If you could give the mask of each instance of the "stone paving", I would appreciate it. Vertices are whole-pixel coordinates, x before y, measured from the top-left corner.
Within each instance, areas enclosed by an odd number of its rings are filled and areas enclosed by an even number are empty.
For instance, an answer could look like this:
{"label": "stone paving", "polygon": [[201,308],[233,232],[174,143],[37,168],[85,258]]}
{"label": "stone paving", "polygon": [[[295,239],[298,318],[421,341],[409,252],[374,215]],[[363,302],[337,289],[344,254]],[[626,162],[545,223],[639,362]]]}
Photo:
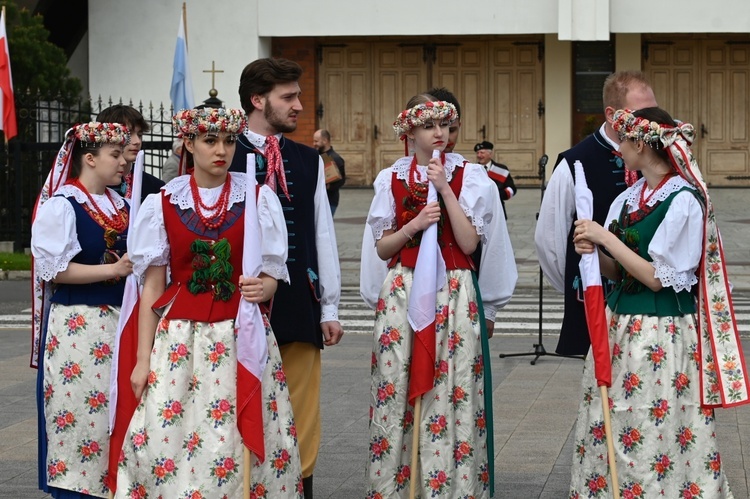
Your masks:
{"label": "stone paving", "polygon": [[[504,333],[495,336],[490,342],[493,379],[496,467],[496,497],[515,499],[561,499],[566,497],[573,451],[572,433],[575,423],[582,366],[581,361],[544,356],[532,367],[528,357],[498,358],[500,352],[530,352],[537,335]],[[354,499],[364,497],[364,472],[367,455],[367,423],[369,388],[370,336],[349,334],[338,346],[326,349],[323,355],[323,439],[315,476],[316,498]],[[29,330],[0,329],[0,492],[0,499],[20,499],[49,497],[36,490],[36,419],[34,405],[34,371],[28,368]],[[746,189],[716,189],[713,194],[726,251],[729,273],[737,290],[750,291],[750,256],[748,252],[750,214]],[[723,461],[735,498],[750,498],[750,405],[717,412],[717,430]],[[341,260],[343,284],[350,289],[358,286],[359,258],[363,225],[372,195],[370,189],[345,189],[335,220]],[[540,195],[540,190],[523,189],[508,203],[509,227],[519,269],[519,287],[534,288],[538,285],[538,265],[533,244],[533,233]],[[746,355],[750,355],[750,346],[746,340],[744,347]],[[549,344],[554,346],[555,338],[549,337]]]}

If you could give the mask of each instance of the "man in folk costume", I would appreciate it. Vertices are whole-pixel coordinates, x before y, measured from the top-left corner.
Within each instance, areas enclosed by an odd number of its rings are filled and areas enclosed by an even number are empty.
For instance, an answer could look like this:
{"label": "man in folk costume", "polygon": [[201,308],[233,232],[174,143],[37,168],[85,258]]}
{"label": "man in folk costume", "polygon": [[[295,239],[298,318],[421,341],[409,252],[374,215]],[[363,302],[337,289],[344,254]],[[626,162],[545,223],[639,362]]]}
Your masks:
{"label": "man in folk costume", "polygon": [[619,140],[612,127],[614,111],[621,108],[638,109],[657,106],[654,93],[644,74],[638,71],[621,71],[612,74],[606,79],[603,90],[603,100],[605,121],[597,131],[570,149],[559,154],[554,170],[545,191],[535,232],[535,243],[540,264],[546,278],[559,292],[564,294],[564,314],[560,337],[556,350],[560,355],[585,355],[588,351],[590,344],[583,303],[583,289],[580,284],[579,257],[575,252],[572,240],[575,217],[575,202],[573,165],[577,159],[582,162],[588,184],[594,195],[593,220],[602,223],[612,201],[638,178],[636,172],[626,172],[618,152]]}
{"label": "man in folk costume", "polygon": [[[295,425],[279,351],[267,319],[257,320],[251,330],[236,326],[240,301],[265,305],[273,296],[278,280],[286,280],[287,235],[281,206],[274,192],[265,186],[255,189],[256,203],[249,197],[247,184],[255,180],[243,173],[228,173],[229,159],[233,156],[237,135],[243,131],[246,121],[241,109],[206,108],[180,111],[172,120],[194,165],[193,173],[175,178],[159,194],[149,196],[140,209],[129,243],[136,276],[143,277],[143,290],[140,301],[137,362],[131,376],[132,388],[140,402],[130,422],[118,468],[116,497],[239,497],[243,489],[243,475],[251,480],[245,490],[258,497],[302,498],[302,483]],[[248,343],[258,346],[258,332],[268,360],[258,360],[255,381],[244,374]],[[252,250],[259,263],[259,276],[243,275],[243,255]],[[261,402],[252,407],[247,384],[260,380]],[[257,234],[244,234],[247,217],[257,217]],[[252,451],[246,457],[243,446]],[[166,279],[169,265],[171,283]]]}
{"label": "man in folk costume", "polygon": [[38,367],[37,398],[39,438],[39,484],[41,489],[57,498],[107,497],[108,413],[111,361],[126,276],[132,272],[132,265],[126,253],[129,206],[121,196],[106,186],[121,183],[126,163],[122,151],[129,139],[128,129],[122,124],[93,122],[79,125],[70,130],[38,199],[33,218],[31,243],[35,275],[34,332],[32,366]]}
{"label": "man in folk costume", "polygon": [[320,417],[321,348],[338,344],[343,334],[338,318],[338,305],[340,297],[340,272],[334,227],[325,187],[324,166],[317,150],[293,141],[283,135],[296,129],[298,116],[301,111],[299,79],[303,69],[291,60],[269,58],[256,60],[245,67],[241,75],[239,92],[242,105],[248,115],[248,128],[239,139],[230,171],[244,171],[246,154],[256,153],[256,179],[276,192],[283,207],[289,235],[289,256],[287,263],[291,284],[279,283],[271,311],[271,323],[280,347],[297,426],[305,498],[313,497],[313,474],[321,438]]}

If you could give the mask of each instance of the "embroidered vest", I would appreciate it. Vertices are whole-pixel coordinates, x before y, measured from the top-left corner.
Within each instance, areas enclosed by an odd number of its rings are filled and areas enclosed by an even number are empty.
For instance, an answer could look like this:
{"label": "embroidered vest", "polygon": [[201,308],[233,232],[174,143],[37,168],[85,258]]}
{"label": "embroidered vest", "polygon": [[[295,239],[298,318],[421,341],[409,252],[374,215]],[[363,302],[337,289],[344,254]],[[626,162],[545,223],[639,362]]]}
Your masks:
{"label": "embroidered vest", "polygon": [[[81,250],[71,261],[79,264],[94,265],[102,264],[105,252],[109,251],[121,256],[126,253],[127,228],[117,236],[116,240],[110,246],[104,239],[104,230],[89,214],[84,206],[78,203],[73,196],[67,198],[75,211],[76,221],[76,230]],[[124,292],[125,279],[121,278],[115,282],[107,281],[85,284],[57,284],[50,302],[66,305],[79,305],[98,306],[102,305],[121,306]],[[129,206],[126,201],[126,208],[129,212]]]}
{"label": "embroidered vest", "polygon": [[[688,290],[677,292],[671,287],[666,287],[656,292],[650,290],[623,270],[623,277],[615,286],[611,293],[607,297],[607,304],[612,311],[619,314],[640,314],[654,316],[681,316],[696,312],[695,296]],[[654,261],[648,253],[648,247],[674,198],[679,192],[688,191],[694,194],[694,190],[684,187],[679,191],[674,192],[665,200],[656,204],[650,212],[642,219],[628,223],[628,218],[632,219],[632,215],[627,215],[627,204],[624,205],[618,221],[621,228],[618,235],[623,242],[649,262]]]}
{"label": "embroidered vest", "polygon": [[161,199],[165,226],[170,247],[171,282],[166,291],[153,305],[154,311],[172,304],[165,318],[170,319],[184,319],[202,322],[216,322],[236,318],[241,296],[238,287],[239,276],[242,272],[242,262],[244,227],[244,202],[233,204],[223,224],[216,229],[207,229],[192,208],[184,210],[169,202],[169,195],[162,192]]}
{"label": "embroidered vest", "polygon": [[[438,228],[438,241],[447,270],[462,269],[475,269],[471,255],[465,255],[458,245],[446,210],[441,204],[441,219]],[[398,179],[394,171],[391,186],[396,204],[396,210],[397,230],[399,230],[417,215],[425,205],[417,207],[410,206],[410,200],[407,181]],[[414,268],[416,265],[422,233],[418,232],[390,261],[388,266],[393,268],[399,260],[406,267]],[[456,166],[449,184],[457,199],[461,192],[464,170],[464,165]]]}
{"label": "embroidered vest", "polygon": [[[288,237],[288,256],[287,265],[291,284],[280,281],[274,298],[270,321],[278,343],[302,342],[315,344],[319,349],[323,347],[320,320],[321,315],[315,216],[315,201],[320,156],[315,149],[297,143],[282,136],[280,147],[290,200],[286,198],[281,188],[277,186],[277,191],[287,225]],[[256,178],[259,184],[264,184],[267,171],[266,160],[248,140],[246,136],[240,135],[230,171],[246,172],[246,154],[255,152],[256,168]]]}

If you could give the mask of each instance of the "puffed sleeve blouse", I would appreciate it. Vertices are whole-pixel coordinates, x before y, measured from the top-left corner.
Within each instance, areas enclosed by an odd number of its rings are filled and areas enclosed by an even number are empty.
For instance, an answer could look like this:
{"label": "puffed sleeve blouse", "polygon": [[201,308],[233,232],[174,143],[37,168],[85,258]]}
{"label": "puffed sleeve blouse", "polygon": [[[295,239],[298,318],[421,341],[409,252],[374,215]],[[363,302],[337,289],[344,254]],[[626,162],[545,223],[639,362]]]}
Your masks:
{"label": "puffed sleeve blouse", "polygon": [[[677,292],[690,289],[693,284],[697,283],[696,271],[700,263],[703,247],[703,231],[704,217],[703,206],[692,192],[682,191],[675,196],[648,246],[648,253],[652,260],[651,264],[654,268],[654,277],[660,280],[663,287],[671,287]],[[637,211],[646,179],[641,179],[631,187],[618,196],[613,202],[608,213],[607,221],[618,220],[625,202],[628,214]],[[666,200],[671,194],[686,187],[696,191],[688,182],[678,176],[674,176],[666,184],[650,197],[651,192],[646,185],[643,196],[648,206],[652,206],[658,202]]]}
{"label": "puffed sleeve blouse", "polygon": [[[80,245],[76,228],[76,216],[74,208],[67,198],[71,197],[80,204],[87,205],[93,210],[95,209],[87,195],[75,186],[70,184],[66,184],[59,188],[54,195],[38,208],[31,230],[31,250],[34,257],[34,266],[36,275],[45,281],[50,281],[55,278],[57,274],[66,270],[70,262],[82,249]],[[105,194],[90,194],[95,204],[108,216],[112,216],[126,204],[123,198],[113,190],[108,189],[109,197]]]}
{"label": "puffed sleeve blouse", "polygon": [[[517,271],[503,210],[497,189],[481,165],[466,162],[460,154],[447,154],[444,166],[447,178],[450,182],[457,167],[464,167],[463,181],[458,201],[464,213],[475,228],[483,244],[479,283],[485,307],[485,314],[488,319],[493,319],[497,310],[503,307],[511,298],[517,279]],[[384,230],[396,229],[396,204],[391,186],[394,171],[398,180],[407,180],[412,157],[405,157],[400,159],[390,167],[380,172],[374,183],[375,193],[367,219],[367,224],[372,233],[372,238],[376,241],[382,238]],[[385,277],[384,262],[379,263],[375,247],[371,244],[363,244],[362,268],[364,272],[378,273],[368,280],[375,281]],[[417,170],[423,181],[426,181],[426,166],[418,165]],[[364,237],[366,241],[371,241],[370,237]]]}
{"label": "puffed sleeve blouse", "polygon": [[[165,225],[160,192],[148,196],[140,208],[134,228],[128,239],[128,252],[134,267],[134,273],[140,278],[149,266],[163,266],[168,264],[170,250]],[[288,253],[287,242],[288,238],[282,208],[277,196],[264,184],[258,191],[257,210],[261,239],[262,272],[277,279],[290,282],[286,263]],[[166,193],[171,195],[169,202],[183,209],[194,208],[194,203],[189,181],[191,176],[183,175],[172,180],[161,189]],[[246,189],[246,174],[232,172],[231,177],[230,196],[228,210],[235,203],[244,201]],[[204,204],[212,205],[217,202],[223,186],[212,188],[199,188],[199,193]]]}

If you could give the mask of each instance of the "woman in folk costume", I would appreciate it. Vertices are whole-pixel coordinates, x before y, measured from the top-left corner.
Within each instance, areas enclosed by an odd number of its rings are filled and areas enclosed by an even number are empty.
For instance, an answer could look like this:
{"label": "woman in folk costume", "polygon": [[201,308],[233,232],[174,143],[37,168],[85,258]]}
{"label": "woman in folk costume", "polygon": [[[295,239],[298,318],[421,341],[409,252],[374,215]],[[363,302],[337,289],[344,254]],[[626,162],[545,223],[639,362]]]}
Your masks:
{"label": "woman in folk costume", "polygon": [[37,203],[31,239],[35,278],[44,283],[41,295],[49,298],[48,314],[37,308],[42,323],[39,337],[34,339],[37,355],[32,363],[38,365],[37,398],[39,429],[39,487],[56,498],[107,497],[106,474],[109,444],[108,427],[108,403],[111,360],[126,276],[132,272],[132,264],[125,253],[129,209],[122,197],[106,186],[121,183],[125,163],[123,148],[130,138],[127,128],[121,124],[92,122],[75,126],[69,132]]}
{"label": "woman in folk costume", "polygon": [[[243,456],[243,436],[240,432],[245,405],[238,397],[238,351],[244,348],[236,339],[235,323],[241,298],[254,303],[266,303],[273,297],[278,279],[288,279],[286,266],[287,238],[282,210],[276,195],[266,186],[257,189],[257,208],[245,204],[247,181],[255,182],[242,173],[228,173],[229,160],[233,157],[236,138],[247,124],[242,110],[205,108],[180,111],[173,122],[194,162],[193,174],[176,177],[165,186],[161,194],[149,196],[141,207],[130,243],[135,273],[144,277],[140,309],[138,359],[131,378],[134,391],[141,401],[129,425],[118,474],[116,497],[233,498],[242,494],[244,470],[250,465]],[[250,497],[301,498],[301,474],[295,427],[279,353],[265,314],[260,322],[261,343],[267,346],[269,357],[262,374],[262,424],[255,425],[266,448],[261,460],[252,457]],[[241,277],[245,215],[258,218],[262,270],[259,277]],[[171,273],[171,284],[166,281],[167,264]]]}
{"label": "woman in folk costume", "polygon": [[[574,241],[577,253],[592,253],[598,244],[610,254],[599,251],[601,272],[618,283],[607,299],[609,322],[609,341],[612,354],[612,384],[609,401],[620,497],[733,498],[724,473],[715,435],[714,408],[739,405],[748,402],[747,376],[732,306],[730,288],[726,278],[721,241],[707,190],[689,146],[694,138],[693,126],[674,121],[669,114],[658,108],[615,112],[613,126],[622,139],[621,150],[627,169],[639,171],[644,177],[617,197],[611,206],[607,219],[612,221],[608,231],[593,221],[577,220]],[[582,401],[579,410],[570,497],[612,497],[608,473],[601,404],[595,401],[596,382],[590,354],[584,368]]]}
{"label": "woman in folk costume", "polygon": [[[390,269],[377,301],[372,362],[369,453],[366,498],[408,497],[413,486],[418,497],[490,497],[493,472],[491,426],[491,382],[489,378],[487,333],[484,318],[485,307],[494,322],[495,310],[510,300],[517,273],[497,190],[480,165],[468,163],[460,155],[442,153],[448,139],[449,125],[457,118],[454,105],[421,94],[412,99],[393,125],[395,130],[414,152],[414,156],[401,158],[379,174],[375,182],[375,194],[367,220],[376,242],[375,247],[363,247],[362,266],[376,258],[389,261]],[[437,278],[425,307],[426,316],[435,320],[425,328],[412,326],[410,295],[419,296],[421,285],[415,275],[421,275],[421,264],[430,254],[421,250],[432,246],[435,257],[428,272]],[[481,238],[487,250],[481,263],[487,266],[477,286],[471,255]],[[434,186],[440,200],[428,203],[428,191]],[[411,448],[417,427],[418,449]],[[414,409],[420,396],[421,412]],[[485,296],[484,307],[478,290]]]}

